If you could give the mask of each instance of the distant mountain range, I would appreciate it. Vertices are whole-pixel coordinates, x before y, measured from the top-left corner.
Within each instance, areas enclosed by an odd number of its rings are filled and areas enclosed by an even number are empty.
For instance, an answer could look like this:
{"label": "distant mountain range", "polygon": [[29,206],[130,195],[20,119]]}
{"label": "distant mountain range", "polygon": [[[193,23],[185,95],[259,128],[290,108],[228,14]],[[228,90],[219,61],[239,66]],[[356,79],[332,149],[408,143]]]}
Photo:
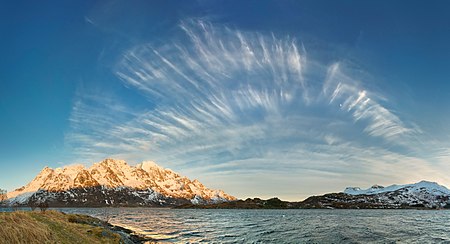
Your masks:
{"label": "distant mountain range", "polygon": [[450,191],[445,187],[433,182],[423,181],[414,184],[400,185],[393,185],[386,187],[375,185],[365,190],[355,187],[347,187],[343,192],[337,193],[331,193],[319,196],[312,196],[300,202],[288,202],[275,198],[264,200],[258,198],[225,202],[206,205],[200,205],[186,204],[178,207],[181,208],[222,208],[283,209],[311,208],[346,209],[403,209],[408,208],[431,209],[437,209],[450,208]]}
{"label": "distant mountain range", "polygon": [[306,208],[429,208],[438,209],[450,207],[450,190],[445,187],[434,182],[424,181],[412,184],[400,185],[393,185],[386,187],[375,185],[367,189],[363,190],[357,187],[348,187],[341,193],[336,193],[326,194],[322,196],[312,196],[302,202],[302,206]]}
{"label": "distant mountain range", "polygon": [[9,204],[24,205],[38,204],[46,201],[50,206],[59,207],[83,207],[110,206],[175,206],[188,203],[198,204],[205,203],[216,203],[236,200],[236,198],[227,194],[220,190],[211,190],[197,180],[191,180],[176,173],[169,169],[165,169],[150,161],[143,162],[135,166],[131,166],[122,160],[106,159],[98,163],[93,164],[90,168],[86,168],[82,165],[75,165],[54,169],[46,167],[28,184],[7,194]]}
{"label": "distant mountain range", "polygon": [[301,202],[292,202],[282,201],[277,198],[267,200],[255,199],[240,200],[220,190],[213,190],[206,187],[197,180],[191,180],[178,174],[171,170],[162,168],[152,161],[146,161],[132,167],[122,160],[106,159],[98,163],[93,164],[90,168],[86,168],[82,165],[75,165],[54,169],[46,167],[27,185],[9,193],[7,203],[11,205],[37,205],[45,201],[52,207],[91,207],[114,206],[163,206],[187,208],[381,208],[420,208],[435,209],[450,208],[450,190],[443,186],[433,182],[423,181],[414,184],[383,186],[376,185],[364,190],[357,187],[348,187],[341,193],[331,193],[319,196],[312,196]]}

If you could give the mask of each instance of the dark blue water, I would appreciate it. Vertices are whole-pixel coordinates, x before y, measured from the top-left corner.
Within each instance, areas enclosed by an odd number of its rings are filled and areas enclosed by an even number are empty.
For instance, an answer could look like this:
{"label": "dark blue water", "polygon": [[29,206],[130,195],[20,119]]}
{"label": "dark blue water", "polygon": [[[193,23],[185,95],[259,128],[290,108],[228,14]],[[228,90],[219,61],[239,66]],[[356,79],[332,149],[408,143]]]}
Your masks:
{"label": "dark blue water", "polygon": [[61,209],[66,212],[87,214],[102,219],[108,219],[110,223],[129,228],[160,242],[208,242],[231,243],[253,242],[272,243],[411,243],[450,243],[450,211],[427,210],[219,210],[162,209],[142,208],[107,208],[103,209]]}

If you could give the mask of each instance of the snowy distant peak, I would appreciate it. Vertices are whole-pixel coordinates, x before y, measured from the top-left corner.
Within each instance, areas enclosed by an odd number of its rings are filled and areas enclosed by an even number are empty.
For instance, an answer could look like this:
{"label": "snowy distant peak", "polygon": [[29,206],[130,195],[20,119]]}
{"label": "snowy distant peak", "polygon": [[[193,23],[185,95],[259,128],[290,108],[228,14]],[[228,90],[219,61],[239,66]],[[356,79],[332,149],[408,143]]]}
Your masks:
{"label": "snowy distant peak", "polygon": [[124,160],[120,160],[110,159],[109,158],[97,163],[94,163],[90,168],[90,170],[94,169],[102,171],[105,170],[109,170],[115,172],[120,172],[124,170],[129,170],[131,166],[128,165]]}
{"label": "snowy distant peak", "polygon": [[119,167],[128,166],[128,165],[125,160],[120,160],[108,158],[98,163],[104,165],[111,167]]}
{"label": "snowy distant peak", "polygon": [[52,169],[47,166],[45,166],[40,172],[38,175],[45,174],[47,174],[53,171],[53,169]]}
{"label": "snowy distant peak", "polygon": [[417,192],[427,192],[434,195],[450,195],[450,190],[444,186],[440,185],[435,182],[425,181],[421,181],[413,184],[399,185],[392,185],[385,187],[379,185],[375,185],[367,189],[363,190],[358,187],[348,187],[342,192],[351,195],[371,195],[399,191],[407,191],[412,193]]}
{"label": "snowy distant peak", "polygon": [[385,187],[377,184],[374,185],[370,188],[373,189],[382,189]]}
{"label": "snowy distant peak", "polygon": [[414,184],[420,186],[424,187],[443,188],[444,188],[448,190],[445,186],[439,185],[438,183],[424,180],[421,181],[417,183]]}
{"label": "snowy distant peak", "polygon": [[31,184],[33,182],[37,181],[41,181],[41,180],[46,178],[48,175],[53,173],[54,171],[54,170],[46,166],[46,167],[42,169],[38,175],[36,176],[32,182],[29,183]]}
{"label": "snowy distant peak", "polygon": [[54,172],[57,174],[63,174],[69,176],[75,176],[77,175],[79,171],[84,170],[85,168],[83,165],[79,164],[74,164],[76,165],[71,165],[65,166],[61,168],[58,168],[54,169]]}
{"label": "snowy distant peak", "polygon": [[349,194],[348,192],[356,192],[361,191],[361,188],[359,187],[346,187],[344,191],[342,192]]}
{"label": "snowy distant peak", "polygon": [[8,198],[13,198],[19,195],[27,193],[31,193],[36,191],[40,189],[40,188],[44,183],[47,178],[54,172],[54,170],[46,166],[40,172],[32,181],[25,186],[21,187],[17,189],[12,192],[8,192],[7,195]]}
{"label": "snowy distant peak", "polygon": [[150,172],[155,169],[163,169],[153,161],[144,161],[141,163],[136,165],[136,168],[142,169],[147,172]]}
{"label": "snowy distant peak", "polygon": [[164,168],[160,166],[153,161],[145,161],[135,166],[137,170],[138,169],[142,170],[148,174],[151,179],[155,181],[160,182],[166,181],[170,179],[187,180],[189,180],[185,177],[183,177],[169,169]]}

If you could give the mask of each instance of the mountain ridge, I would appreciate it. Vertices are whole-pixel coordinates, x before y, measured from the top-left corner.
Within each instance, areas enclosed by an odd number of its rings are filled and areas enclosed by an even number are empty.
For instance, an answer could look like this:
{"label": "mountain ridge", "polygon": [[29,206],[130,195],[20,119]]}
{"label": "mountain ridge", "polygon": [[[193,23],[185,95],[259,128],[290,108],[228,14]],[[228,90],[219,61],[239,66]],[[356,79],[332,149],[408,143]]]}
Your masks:
{"label": "mountain ridge", "polygon": [[365,190],[363,190],[358,187],[347,187],[343,192],[333,193],[309,197],[303,201],[297,202],[293,202],[283,201],[275,197],[267,200],[257,198],[219,203],[207,205],[200,205],[186,204],[178,207],[181,208],[214,208],[237,209],[297,209],[301,208],[306,209],[411,209],[450,209],[450,191],[446,187],[430,181],[421,181],[416,183],[403,185],[393,185],[386,187],[375,185]]}
{"label": "mountain ridge", "polygon": [[312,196],[303,201],[304,206],[314,208],[401,208],[416,208],[439,209],[450,207],[450,190],[444,186],[434,182],[422,180],[416,183],[401,185],[392,185],[385,187],[378,185],[374,185],[367,189],[362,189],[358,187],[347,187],[343,192],[326,194],[321,196]]}
{"label": "mountain ridge", "polygon": [[[94,164],[88,168],[82,165],[71,165],[60,168],[52,169],[48,167],[44,167],[34,179],[26,185],[7,194],[8,198],[11,203],[25,204],[31,199],[37,201],[52,201],[56,204],[61,204],[56,201],[70,202],[72,205],[81,202],[86,202],[90,195],[83,194],[85,199],[78,199],[78,193],[89,190],[94,194],[104,195],[103,198],[99,196],[97,202],[101,200],[111,203],[108,199],[115,199],[115,202],[119,201],[124,198],[125,204],[129,204],[129,199],[133,199],[137,196],[143,197],[142,202],[147,205],[152,203],[162,205],[167,201],[172,202],[173,198],[181,201],[204,202],[218,202],[235,200],[236,198],[227,194],[221,190],[213,190],[206,187],[196,179],[192,181],[186,177],[180,175],[172,170],[163,168],[152,161],[145,161],[135,166],[130,166],[123,160],[117,160],[109,158]],[[147,192],[149,196],[154,196],[154,201],[148,201],[148,197],[144,196],[140,196],[139,192]],[[139,199],[135,199],[131,205],[139,204]],[[109,196],[116,194],[122,194],[119,196]],[[45,199],[47,195],[49,199]]]}
{"label": "mountain ridge", "polygon": [[164,168],[152,161],[145,161],[134,166],[130,166],[124,160],[106,159],[87,168],[82,165],[71,165],[54,169],[45,166],[40,172],[30,183],[8,194],[9,203],[22,205],[37,204],[41,202],[48,202],[53,206],[83,207],[122,206],[160,206],[206,208],[387,208],[391,209],[400,208],[418,208],[435,209],[450,208],[450,189],[431,181],[422,181],[411,184],[383,186],[377,185],[364,189],[357,187],[347,187],[341,192],[309,197],[303,201],[297,202],[282,201],[277,198],[262,200],[258,198],[253,199],[239,200],[221,190],[209,189],[196,179],[191,180],[169,169]]}
{"label": "mountain ridge", "polygon": [[439,183],[423,180],[417,183],[400,185],[394,184],[386,187],[379,185],[374,185],[369,188],[364,190],[358,187],[348,187],[342,192],[351,195],[359,195],[363,194],[367,195],[378,194],[386,192],[395,191],[404,188],[409,188],[416,191],[421,188],[428,189],[430,192],[450,195],[450,190],[444,186],[437,184]]}

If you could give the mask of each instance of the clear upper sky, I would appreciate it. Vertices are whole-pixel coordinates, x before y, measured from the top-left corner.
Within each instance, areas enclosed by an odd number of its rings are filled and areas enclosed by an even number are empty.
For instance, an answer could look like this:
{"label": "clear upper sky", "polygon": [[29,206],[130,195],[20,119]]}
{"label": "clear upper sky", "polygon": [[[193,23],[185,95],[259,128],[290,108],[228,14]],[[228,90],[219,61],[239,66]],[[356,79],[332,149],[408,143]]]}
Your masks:
{"label": "clear upper sky", "polygon": [[450,14],[450,2],[444,1],[199,1],[4,1],[0,11],[0,188],[11,190],[27,183],[45,166],[56,167],[76,163],[88,165],[107,157],[124,159],[133,165],[143,160],[152,160],[191,178],[197,178],[207,186],[221,189],[238,197],[279,197],[289,200],[299,200],[309,195],[342,190],[346,185],[367,187],[373,184],[410,183],[424,179],[450,186]]}

